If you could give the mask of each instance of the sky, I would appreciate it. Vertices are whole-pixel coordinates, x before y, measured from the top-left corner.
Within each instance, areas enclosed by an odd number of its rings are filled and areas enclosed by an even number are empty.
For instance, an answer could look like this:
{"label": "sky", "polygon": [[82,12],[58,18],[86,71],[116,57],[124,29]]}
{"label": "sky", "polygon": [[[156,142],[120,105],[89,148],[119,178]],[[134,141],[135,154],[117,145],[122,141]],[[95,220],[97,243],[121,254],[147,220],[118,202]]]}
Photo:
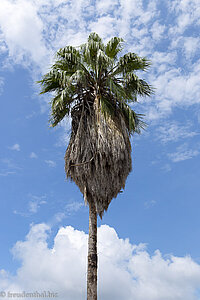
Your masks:
{"label": "sky", "polygon": [[125,41],[123,53],[133,52],[152,60],[152,65],[148,72],[139,75],[155,87],[155,94],[151,98],[139,99],[139,103],[132,108],[139,113],[144,113],[148,128],[140,135],[135,135],[131,138],[133,169],[127,180],[125,189],[110,205],[102,220],[98,219],[98,235],[99,275],[98,288],[99,300],[189,300],[200,300],[200,191],[199,187],[200,169],[200,80],[200,7],[199,0],[95,0],[0,0],[0,137],[0,290],[8,299],[8,292],[18,293],[24,291],[28,293],[48,291],[56,293],[58,300],[80,300],[86,298],[86,275],[88,224],[88,208],[84,204],[83,196],[73,182],[67,181],[64,170],[64,157],[70,134],[70,120],[64,120],[61,125],[54,129],[49,127],[50,102],[51,96],[39,96],[40,88],[36,83],[49,69],[59,48],[68,45],[78,46],[86,41],[89,34],[95,31],[101,36],[105,43],[114,36],[122,37]]}

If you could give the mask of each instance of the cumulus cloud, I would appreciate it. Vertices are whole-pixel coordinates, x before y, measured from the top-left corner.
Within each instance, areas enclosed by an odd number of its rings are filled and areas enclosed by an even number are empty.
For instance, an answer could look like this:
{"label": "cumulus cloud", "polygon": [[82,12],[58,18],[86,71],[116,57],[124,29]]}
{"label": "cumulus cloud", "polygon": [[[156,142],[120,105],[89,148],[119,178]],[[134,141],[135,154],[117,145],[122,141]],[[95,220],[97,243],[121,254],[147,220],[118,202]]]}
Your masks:
{"label": "cumulus cloud", "polygon": [[[151,257],[147,251],[144,244],[134,245],[130,243],[128,239],[120,239],[114,229],[106,225],[102,225],[98,230],[99,276],[99,298],[103,300],[115,299],[138,300],[197,300],[198,298],[195,293],[200,285],[200,265],[194,262],[190,256],[180,257],[172,256],[164,257],[158,249]],[[49,291],[58,293],[58,300],[71,299],[80,300],[85,298],[86,294],[87,235],[83,231],[79,231],[70,226],[60,228],[54,239],[53,247],[49,247],[47,241],[50,234],[50,227],[45,224],[38,224],[32,226],[24,241],[18,241],[15,245],[12,251],[14,258],[21,261],[21,265],[18,269],[16,275],[12,276],[5,270],[0,270],[0,286],[4,291],[17,292]]]}

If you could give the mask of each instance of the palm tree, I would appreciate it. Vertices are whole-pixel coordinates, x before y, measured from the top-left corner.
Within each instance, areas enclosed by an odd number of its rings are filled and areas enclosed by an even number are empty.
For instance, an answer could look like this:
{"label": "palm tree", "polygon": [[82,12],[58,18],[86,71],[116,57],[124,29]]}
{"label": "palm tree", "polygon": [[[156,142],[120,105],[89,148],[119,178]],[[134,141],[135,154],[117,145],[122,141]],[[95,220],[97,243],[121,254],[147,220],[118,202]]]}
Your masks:
{"label": "palm tree", "polygon": [[42,87],[41,94],[53,91],[53,97],[51,101],[51,126],[55,127],[65,116],[72,116],[71,137],[65,155],[65,169],[67,177],[75,182],[84,196],[85,201],[89,206],[89,230],[88,251],[87,300],[97,300],[97,216],[102,216],[111,202],[125,186],[126,178],[132,169],[130,135],[143,129],[145,124],[142,120],[142,116],[134,112],[131,107],[132,103],[137,102],[137,96],[150,96],[153,90],[143,79],[139,79],[135,72],[139,70],[145,71],[150,66],[150,62],[145,58],[140,58],[134,53],[127,53],[118,59],[118,54],[122,50],[123,40],[117,37],[112,38],[105,46],[101,38],[95,33],[91,33],[86,43],[78,47],[67,46],[58,50],[55,62],[49,72],[39,82]]}

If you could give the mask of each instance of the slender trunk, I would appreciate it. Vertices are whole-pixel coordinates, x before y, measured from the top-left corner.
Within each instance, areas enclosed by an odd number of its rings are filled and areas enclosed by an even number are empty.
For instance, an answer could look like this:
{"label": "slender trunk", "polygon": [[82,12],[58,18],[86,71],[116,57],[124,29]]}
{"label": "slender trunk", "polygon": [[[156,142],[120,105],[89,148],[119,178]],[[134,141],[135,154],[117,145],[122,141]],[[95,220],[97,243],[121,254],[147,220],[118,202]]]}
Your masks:
{"label": "slender trunk", "polygon": [[89,201],[89,229],[88,250],[88,260],[87,281],[87,300],[97,300],[97,216],[95,204],[94,205],[93,201]]}

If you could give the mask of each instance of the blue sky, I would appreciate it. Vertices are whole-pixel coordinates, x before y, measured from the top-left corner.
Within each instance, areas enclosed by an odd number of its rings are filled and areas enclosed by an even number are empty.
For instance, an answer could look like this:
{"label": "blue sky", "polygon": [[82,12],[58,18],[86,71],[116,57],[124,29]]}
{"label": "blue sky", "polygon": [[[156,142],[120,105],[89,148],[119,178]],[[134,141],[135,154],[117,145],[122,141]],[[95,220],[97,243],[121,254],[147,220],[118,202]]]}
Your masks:
{"label": "blue sky", "polygon": [[140,136],[135,135],[132,140],[133,171],[128,178],[124,192],[112,201],[102,220],[98,219],[99,231],[99,299],[155,300],[199,300],[200,278],[200,201],[199,179],[200,175],[200,84],[200,40],[199,36],[200,22],[200,6],[198,0],[173,0],[169,1],[149,0],[104,0],[100,1],[80,0],[69,1],[59,0],[0,0],[0,117],[1,121],[0,132],[1,139],[0,158],[0,291],[27,292],[50,290],[57,292],[60,299],[83,299],[85,294],[88,220],[88,209],[84,204],[83,197],[74,183],[66,181],[64,170],[64,156],[70,134],[70,121],[65,119],[57,129],[49,129],[49,96],[39,96],[39,88],[35,82],[49,69],[57,49],[66,45],[77,46],[86,41],[90,32],[95,31],[106,41],[116,35],[126,40],[124,52],[134,52],[141,56],[147,56],[152,62],[152,66],[148,73],[139,74],[156,88],[155,95],[149,99],[141,99],[135,110],[146,115],[145,119],[149,126]]}

